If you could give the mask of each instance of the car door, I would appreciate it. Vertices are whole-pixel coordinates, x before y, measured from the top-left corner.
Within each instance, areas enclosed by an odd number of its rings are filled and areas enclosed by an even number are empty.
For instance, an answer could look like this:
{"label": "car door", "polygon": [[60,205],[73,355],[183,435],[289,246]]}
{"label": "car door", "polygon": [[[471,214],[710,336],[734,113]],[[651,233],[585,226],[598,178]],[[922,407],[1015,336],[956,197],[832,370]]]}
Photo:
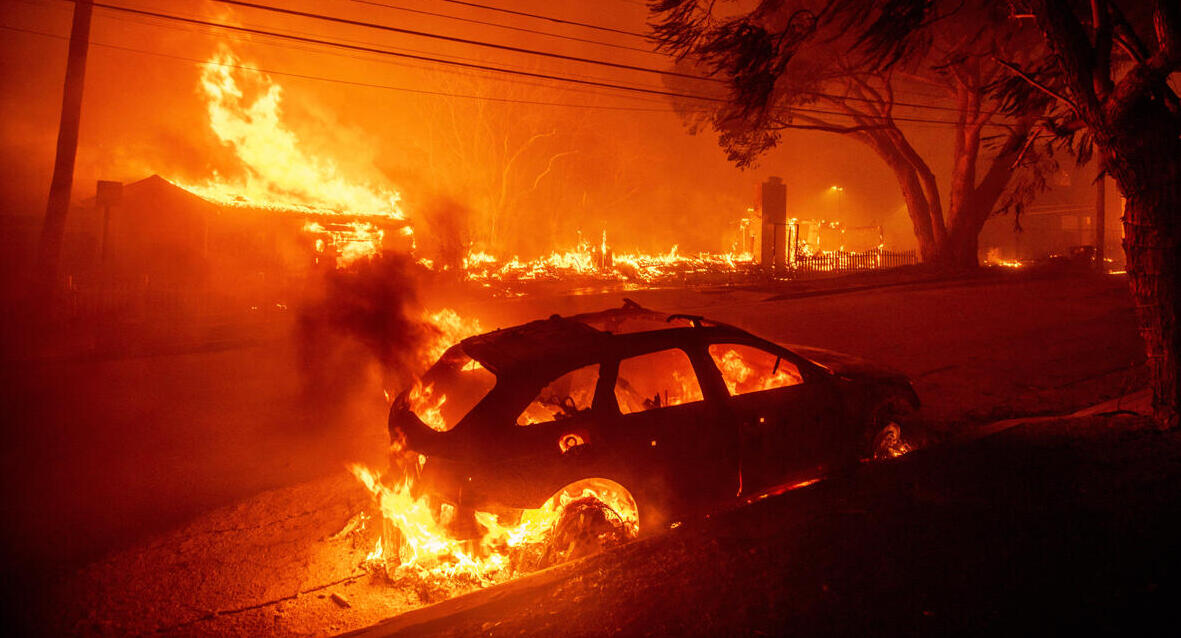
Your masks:
{"label": "car door", "polygon": [[839,416],[830,384],[806,378],[806,373],[783,353],[750,343],[721,342],[708,345],[709,358],[718,369],[728,394],[725,402],[740,432],[742,491],[748,495],[781,484],[817,477],[832,460],[834,438],[839,431]]}
{"label": "car door", "polygon": [[713,503],[737,496],[737,434],[724,420],[723,407],[707,396],[689,353],[681,348],[667,348],[622,358],[615,369],[613,392],[619,416],[612,430],[620,461],[627,464],[635,482],[675,509],[687,512],[697,511]]}
{"label": "car door", "polygon": [[600,453],[603,447],[600,437],[599,419],[593,410],[596,388],[599,384],[600,364],[594,363],[569,370],[547,382],[518,413],[510,430],[498,432],[495,439],[487,441],[486,447],[495,459],[485,465],[480,477],[487,496],[500,502],[520,507],[535,507],[558,490],[574,481],[599,475]]}

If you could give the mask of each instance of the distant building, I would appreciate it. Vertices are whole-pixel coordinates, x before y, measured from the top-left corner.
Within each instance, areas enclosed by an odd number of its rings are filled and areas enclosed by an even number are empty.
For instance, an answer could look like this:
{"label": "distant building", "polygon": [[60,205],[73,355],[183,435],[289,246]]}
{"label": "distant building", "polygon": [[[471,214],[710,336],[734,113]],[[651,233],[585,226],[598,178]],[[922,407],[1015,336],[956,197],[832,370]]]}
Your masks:
{"label": "distant building", "polygon": [[[1052,187],[1040,195],[1017,216],[1014,211],[992,217],[986,222],[979,239],[981,261],[990,258],[1011,261],[1035,261],[1057,255],[1069,255],[1072,248],[1096,245],[1096,190],[1092,169],[1084,168],[1074,174],[1060,173]],[[1123,252],[1121,248],[1122,228],[1120,220],[1122,204],[1118,191],[1109,180],[1106,192],[1106,207],[1104,237],[1105,256],[1117,264],[1123,263]]]}

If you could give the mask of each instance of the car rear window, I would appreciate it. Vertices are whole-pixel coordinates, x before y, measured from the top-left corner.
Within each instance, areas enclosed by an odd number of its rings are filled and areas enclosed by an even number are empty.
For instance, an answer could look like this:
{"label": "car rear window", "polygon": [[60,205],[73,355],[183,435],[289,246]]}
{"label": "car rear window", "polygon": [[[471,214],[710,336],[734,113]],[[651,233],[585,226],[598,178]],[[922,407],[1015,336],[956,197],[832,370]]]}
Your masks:
{"label": "car rear window", "polygon": [[427,426],[439,431],[449,431],[470,412],[494,387],[497,377],[467,355],[457,346],[446,352],[434,366],[407,393],[408,406]]}
{"label": "car rear window", "polygon": [[729,393],[733,396],[791,386],[803,383],[803,378],[797,366],[775,354],[752,346],[741,344],[712,344],[708,349],[711,357],[717,366]]}
{"label": "car rear window", "polygon": [[690,360],[686,353],[679,349],[668,349],[625,359],[620,362],[615,394],[620,410],[624,415],[659,408],[679,405],[703,400],[701,389]]}
{"label": "car rear window", "polygon": [[571,417],[590,409],[599,375],[599,364],[593,364],[567,372],[548,384],[529,405],[517,420],[519,426],[556,421]]}

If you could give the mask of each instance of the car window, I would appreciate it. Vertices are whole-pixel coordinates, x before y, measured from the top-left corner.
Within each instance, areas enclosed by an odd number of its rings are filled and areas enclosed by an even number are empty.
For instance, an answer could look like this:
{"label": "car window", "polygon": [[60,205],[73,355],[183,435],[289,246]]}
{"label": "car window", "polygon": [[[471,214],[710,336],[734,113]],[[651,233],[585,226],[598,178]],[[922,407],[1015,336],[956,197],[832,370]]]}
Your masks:
{"label": "car window", "polygon": [[775,354],[755,347],[739,344],[714,344],[709,346],[709,352],[721,374],[729,393],[733,396],[801,384],[804,380],[797,366]]}
{"label": "car window", "polygon": [[599,364],[593,364],[570,371],[546,385],[518,418],[517,425],[528,425],[565,419],[590,409],[599,375]]}
{"label": "car window", "polygon": [[457,346],[450,350],[417,382],[410,388],[406,395],[408,406],[427,426],[439,431],[448,431],[467,415],[488,393],[496,383],[496,376],[464,353]]}
{"label": "car window", "polygon": [[624,359],[620,362],[618,377],[615,388],[615,395],[622,413],[629,414],[657,408],[684,404],[702,400],[703,396],[691,363],[686,353],[679,349],[670,349]]}

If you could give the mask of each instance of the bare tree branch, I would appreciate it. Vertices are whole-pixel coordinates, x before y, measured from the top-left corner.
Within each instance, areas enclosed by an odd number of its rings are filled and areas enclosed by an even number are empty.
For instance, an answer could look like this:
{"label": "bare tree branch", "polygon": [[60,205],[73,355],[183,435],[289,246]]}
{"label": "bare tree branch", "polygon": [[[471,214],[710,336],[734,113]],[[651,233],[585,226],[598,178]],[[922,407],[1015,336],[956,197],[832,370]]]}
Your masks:
{"label": "bare tree branch", "polygon": [[1074,102],[1060,93],[1050,88],[1026,73],[1019,67],[1002,59],[994,55],[994,59],[1000,64],[1039,90],[1064,104],[1073,112],[1081,118],[1082,114],[1080,107]]}

